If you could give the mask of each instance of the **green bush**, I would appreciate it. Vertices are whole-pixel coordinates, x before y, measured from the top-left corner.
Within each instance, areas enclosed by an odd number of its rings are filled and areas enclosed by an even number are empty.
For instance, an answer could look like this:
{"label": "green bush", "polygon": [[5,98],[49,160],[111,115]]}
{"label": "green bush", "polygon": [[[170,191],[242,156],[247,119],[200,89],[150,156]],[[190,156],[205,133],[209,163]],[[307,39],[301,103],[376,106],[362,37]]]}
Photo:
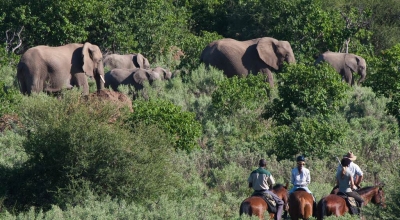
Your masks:
{"label": "green bush", "polygon": [[21,99],[21,95],[19,91],[16,89],[12,87],[8,87],[4,82],[0,80],[0,117],[4,114],[10,114],[15,113],[17,106]]}
{"label": "green bush", "polygon": [[218,87],[212,94],[212,99],[213,109],[215,112],[215,114],[230,115],[238,110],[246,107],[249,110],[254,110],[258,108],[261,103],[265,103],[269,101],[270,89],[269,85],[266,81],[266,75],[262,74],[252,75],[251,74],[246,77],[242,78],[236,77],[228,78],[224,80],[219,81],[217,85]]}
{"label": "green bush", "polygon": [[[197,142],[202,130],[200,123],[195,120],[195,116],[194,113],[182,111],[181,107],[175,105],[169,101],[163,100],[152,100],[154,99],[148,101],[138,100],[133,103],[134,113],[133,112],[126,121],[134,130],[138,123],[143,123],[147,125],[154,125],[159,127],[164,132],[169,135],[169,138],[172,143],[173,148],[190,151],[198,146]],[[153,134],[155,137],[159,134]]]}
{"label": "green bush", "polygon": [[339,148],[337,147],[341,141],[348,134],[348,126],[346,121],[339,115],[333,115],[329,117],[315,116],[311,118],[303,117],[299,117],[289,125],[278,126],[274,128],[275,138],[275,149],[270,151],[278,156],[278,160],[291,158],[292,155],[297,155],[302,154],[306,156],[320,158],[329,158],[332,154],[336,155],[340,150],[344,150],[343,147]]}
{"label": "green bush", "polygon": [[264,117],[268,118],[272,118],[276,120],[278,124],[285,124],[287,125],[295,121],[295,118],[303,116],[308,117],[321,114],[324,115],[328,115],[336,112],[338,108],[343,102],[346,97],[346,92],[349,88],[349,86],[341,81],[340,75],[327,63],[324,63],[315,67],[302,64],[292,65],[285,65],[285,68],[282,73],[278,75],[281,82],[278,88],[279,97],[273,101],[273,105],[266,107]]}
{"label": "green bush", "polygon": [[21,104],[19,114],[27,132],[27,136],[22,145],[28,157],[27,161],[12,171],[6,184],[7,196],[4,202],[7,208],[19,211],[28,210],[32,205],[47,210],[53,204],[64,207],[68,204],[81,204],[89,191],[101,197],[108,195],[114,198],[120,198],[129,201],[141,202],[147,199],[156,199],[161,193],[167,196],[181,191],[184,181],[181,177],[180,164],[174,161],[174,150],[170,148],[171,143],[164,133],[154,126],[137,124],[134,130],[127,129],[119,123],[110,123],[109,119],[114,118],[116,109],[113,104],[92,99],[88,101],[80,98],[79,91],[64,94],[63,99],[59,100],[40,94],[25,98]]}

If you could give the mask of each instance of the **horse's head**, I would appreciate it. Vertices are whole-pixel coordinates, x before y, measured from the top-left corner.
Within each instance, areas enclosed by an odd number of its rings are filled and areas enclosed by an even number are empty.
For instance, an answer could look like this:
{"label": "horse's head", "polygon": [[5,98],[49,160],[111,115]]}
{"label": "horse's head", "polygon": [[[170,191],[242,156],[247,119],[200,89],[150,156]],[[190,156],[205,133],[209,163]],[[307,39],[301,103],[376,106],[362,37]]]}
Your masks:
{"label": "horse's head", "polygon": [[383,188],[385,184],[383,183],[380,183],[374,187],[377,187],[377,192],[374,196],[373,195],[372,202],[383,207],[384,208],[386,208],[385,198]]}
{"label": "horse's head", "polygon": [[286,186],[285,186],[281,184],[277,184],[273,187],[272,191],[275,192],[273,193],[283,200],[284,204],[284,210],[287,211],[288,211],[289,207],[288,204],[289,196],[288,189],[289,183],[287,183]]}

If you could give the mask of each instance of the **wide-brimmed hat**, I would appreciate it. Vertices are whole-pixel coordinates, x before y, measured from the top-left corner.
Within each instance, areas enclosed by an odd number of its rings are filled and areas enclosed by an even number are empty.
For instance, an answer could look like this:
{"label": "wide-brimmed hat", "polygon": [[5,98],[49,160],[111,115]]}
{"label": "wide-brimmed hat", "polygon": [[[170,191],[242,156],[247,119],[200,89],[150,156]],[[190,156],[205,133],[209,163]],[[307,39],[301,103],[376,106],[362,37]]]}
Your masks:
{"label": "wide-brimmed hat", "polygon": [[348,158],[352,161],[355,161],[357,157],[353,154],[354,153],[350,151],[345,155],[344,154],[343,158]]}

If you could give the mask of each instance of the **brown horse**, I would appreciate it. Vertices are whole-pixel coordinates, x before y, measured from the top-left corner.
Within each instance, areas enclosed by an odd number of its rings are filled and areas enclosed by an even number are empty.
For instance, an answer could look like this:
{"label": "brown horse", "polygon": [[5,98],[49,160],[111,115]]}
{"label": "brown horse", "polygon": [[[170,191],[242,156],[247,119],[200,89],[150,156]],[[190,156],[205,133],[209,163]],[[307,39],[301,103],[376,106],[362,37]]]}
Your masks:
{"label": "brown horse", "polygon": [[[331,194],[321,199],[318,203],[317,210],[318,211],[317,218],[318,220],[322,220],[326,216],[334,215],[337,216],[341,216],[350,210],[349,209],[346,204],[346,201],[341,197],[335,194]],[[386,207],[384,194],[383,187],[385,185],[380,183],[373,186],[364,187],[357,191],[358,193],[364,200],[363,206],[367,205],[371,201],[375,204],[381,206],[385,208]]]}
{"label": "brown horse", "polygon": [[310,218],[313,214],[314,209],[313,204],[314,204],[314,200],[312,195],[306,191],[302,190],[300,190],[293,192],[289,197],[289,210],[290,218],[293,220],[301,219],[305,220]]}
{"label": "brown horse", "polygon": [[[255,215],[259,217],[259,219],[264,219],[264,214],[268,209],[268,205],[261,196],[251,196],[243,201],[240,206],[240,215],[245,214],[249,215],[250,216]],[[288,209],[288,192],[287,190],[288,186],[288,182],[285,187],[281,184],[278,184],[273,187],[272,192],[284,201],[284,210],[287,211]],[[270,219],[274,219],[275,213],[269,213]]]}

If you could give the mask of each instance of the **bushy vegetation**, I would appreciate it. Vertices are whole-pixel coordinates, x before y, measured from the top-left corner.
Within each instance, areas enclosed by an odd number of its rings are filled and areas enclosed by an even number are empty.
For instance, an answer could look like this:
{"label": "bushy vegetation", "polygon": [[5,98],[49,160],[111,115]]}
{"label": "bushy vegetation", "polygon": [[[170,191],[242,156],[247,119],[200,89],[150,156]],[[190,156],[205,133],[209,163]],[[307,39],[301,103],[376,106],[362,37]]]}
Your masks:
{"label": "bushy vegetation", "polygon": [[[0,1],[0,29],[3,45],[0,50],[0,192],[0,219],[252,219],[238,215],[239,203],[251,194],[246,181],[251,170],[256,169],[259,158],[267,158],[268,168],[279,183],[288,183],[296,155],[305,155],[312,178],[311,189],[318,200],[329,193],[334,184],[334,175],[338,158],[351,149],[358,157],[357,161],[366,175],[362,186],[374,185],[376,173],[385,186],[387,210],[370,204],[362,210],[367,219],[396,219],[399,214],[399,193],[395,183],[399,181],[400,137],[399,89],[400,51],[399,26],[400,2],[395,0],[381,1],[357,0],[275,0],[233,1],[229,0],[147,1],[94,0],[84,1],[43,1],[34,3],[24,0]],[[40,93],[22,97],[15,80],[16,66],[20,56],[26,49],[40,44],[55,45],[87,41],[99,45],[103,52],[123,53],[140,52],[150,59],[151,64],[167,67],[176,74],[171,80],[146,84],[133,101],[133,112],[119,109],[116,104],[81,97],[78,90],[64,91],[59,98]],[[203,48],[212,41],[227,37],[243,40],[266,36],[291,42],[296,58],[297,64],[288,65],[274,74],[275,86],[271,88],[263,75],[253,75],[243,78],[226,78],[220,70],[206,67],[198,61]],[[356,53],[367,60],[367,77],[362,86],[348,87],[329,64],[313,65],[316,55],[327,50]],[[179,60],[175,60],[173,52],[180,48],[184,54]],[[347,215],[339,218],[329,217],[325,219],[358,219]],[[90,91],[95,92],[95,83],[90,79]],[[121,89],[131,96],[127,88]],[[23,45],[17,48],[20,39]]]}

